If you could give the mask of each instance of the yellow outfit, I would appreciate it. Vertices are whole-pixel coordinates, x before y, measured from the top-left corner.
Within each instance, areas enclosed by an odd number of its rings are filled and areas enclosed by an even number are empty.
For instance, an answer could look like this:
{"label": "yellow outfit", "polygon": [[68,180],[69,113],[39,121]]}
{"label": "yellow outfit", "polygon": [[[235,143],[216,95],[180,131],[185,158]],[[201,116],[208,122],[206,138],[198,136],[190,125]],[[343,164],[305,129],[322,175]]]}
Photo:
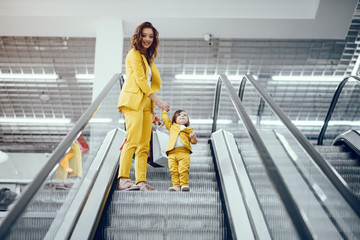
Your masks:
{"label": "yellow outfit", "polygon": [[[172,185],[179,187],[185,185],[189,186],[189,177],[190,159],[190,155],[192,151],[190,143],[197,144],[191,141],[189,134],[194,133],[192,128],[187,127],[181,130],[179,124],[173,123],[170,120],[167,112],[162,112],[162,118],[164,123],[166,127],[169,131],[169,141],[167,146],[166,153],[168,156],[168,162],[169,168],[172,178]],[[174,148],[178,137],[180,135],[180,139],[184,147]]]}
{"label": "yellow outfit", "polygon": [[149,66],[145,56],[140,53],[139,51],[132,48],[129,52],[126,58],[126,80],[119,96],[118,105],[119,112],[122,112],[125,118],[127,140],[123,147],[120,159],[120,166],[118,176],[118,178],[123,177],[129,178],[129,174],[133,155],[135,153],[135,178],[136,183],[146,181],[147,162],[152,128],[152,113],[155,105],[148,96],[153,93],[155,93],[160,89],[161,83],[160,73],[154,63],[150,64],[152,75],[150,87],[147,81],[149,70]]}
{"label": "yellow outfit", "polygon": [[60,164],[56,171],[55,176],[56,180],[66,180],[68,175],[68,170],[67,172],[66,167],[72,169],[73,170],[70,175],[70,177],[82,177],[82,157],[80,147],[77,141],[75,141],[71,148]]}
{"label": "yellow outfit", "polygon": [[73,172],[73,168],[72,170],[69,165],[69,161],[74,155],[74,154],[70,152],[66,154],[66,155],[60,163],[60,166],[64,168],[68,173],[72,173]]}

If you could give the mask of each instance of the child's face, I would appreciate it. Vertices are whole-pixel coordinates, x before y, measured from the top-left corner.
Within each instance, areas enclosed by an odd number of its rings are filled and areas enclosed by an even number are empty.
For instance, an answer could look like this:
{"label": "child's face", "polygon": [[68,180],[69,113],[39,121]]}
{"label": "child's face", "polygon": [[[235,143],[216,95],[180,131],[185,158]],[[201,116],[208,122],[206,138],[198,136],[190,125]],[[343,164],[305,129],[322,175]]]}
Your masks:
{"label": "child's face", "polygon": [[189,119],[188,120],[188,115],[187,113],[183,111],[184,112],[182,112],[178,115],[176,119],[176,123],[180,125],[184,125],[188,123]]}

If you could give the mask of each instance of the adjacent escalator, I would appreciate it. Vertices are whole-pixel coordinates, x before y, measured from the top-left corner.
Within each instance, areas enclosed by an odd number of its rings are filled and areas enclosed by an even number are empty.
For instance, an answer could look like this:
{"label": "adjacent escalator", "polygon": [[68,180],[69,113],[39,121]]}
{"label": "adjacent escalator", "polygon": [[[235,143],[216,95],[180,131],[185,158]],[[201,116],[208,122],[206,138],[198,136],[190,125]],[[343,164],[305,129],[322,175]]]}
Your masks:
{"label": "adjacent escalator", "polygon": [[352,192],[360,199],[360,157],[353,151],[347,147],[343,145],[336,146],[320,145],[316,145],[315,147],[325,159],[329,162],[345,181],[348,185]]}
{"label": "adjacent escalator", "polygon": [[[241,194],[241,204],[239,199],[239,205],[244,206],[255,236],[260,235],[265,224],[272,239],[356,239],[360,237],[360,212],[358,207],[360,202],[348,188],[344,182],[309,141],[290,120],[269,95],[251,75],[244,76],[244,80],[249,80],[244,92],[245,83],[240,85],[239,96],[235,92],[231,83],[225,75],[220,75],[217,86],[215,104],[212,140],[216,149],[216,158],[224,173],[234,173],[234,178],[237,182],[236,188]],[[237,212],[236,207],[226,202],[232,234],[237,228],[231,218]],[[232,150],[227,159],[223,159],[222,149]],[[226,189],[226,178],[222,178],[222,184]],[[259,106],[261,106],[261,116],[259,116]],[[232,168],[222,167],[229,164]],[[258,224],[259,220],[264,223]],[[247,182],[251,184],[243,184]],[[256,209],[253,205],[257,205]]]}

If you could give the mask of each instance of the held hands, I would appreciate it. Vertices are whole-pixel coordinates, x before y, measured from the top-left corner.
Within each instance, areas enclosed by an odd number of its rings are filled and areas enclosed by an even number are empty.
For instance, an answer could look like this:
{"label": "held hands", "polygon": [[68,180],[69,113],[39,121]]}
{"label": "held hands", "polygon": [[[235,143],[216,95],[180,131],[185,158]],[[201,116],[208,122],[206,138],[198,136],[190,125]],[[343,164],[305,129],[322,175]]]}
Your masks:
{"label": "held hands", "polygon": [[154,103],[163,111],[164,111],[168,112],[170,108],[170,107],[167,103],[163,101],[158,98],[158,99],[159,100]]}
{"label": "held hands", "polygon": [[189,134],[189,136],[191,140],[191,142],[195,144],[195,142],[196,144],[198,140],[197,139],[196,135],[194,133],[190,133],[192,134]]}
{"label": "held hands", "polygon": [[167,103],[163,101],[159,98],[158,98],[156,94],[153,93],[149,95],[149,98],[153,101],[154,101],[157,106],[163,111],[164,111],[168,112],[170,108],[170,107]]}

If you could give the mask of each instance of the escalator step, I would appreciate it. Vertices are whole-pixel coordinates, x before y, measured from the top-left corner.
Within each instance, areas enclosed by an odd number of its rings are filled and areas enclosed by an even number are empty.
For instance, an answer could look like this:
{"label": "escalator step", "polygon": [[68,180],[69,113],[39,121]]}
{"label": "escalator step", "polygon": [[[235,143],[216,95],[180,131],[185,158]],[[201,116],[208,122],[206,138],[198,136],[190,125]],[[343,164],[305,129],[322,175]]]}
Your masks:
{"label": "escalator step", "polygon": [[27,208],[27,211],[30,212],[54,212],[58,211],[61,207],[63,203],[61,202],[54,202],[48,201],[34,200],[36,201],[32,201]]}
{"label": "escalator step", "polygon": [[340,159],[342,160],[336,159],[329,159],[331,160],[327,160],[331,165],[336,166],[340,166],[342,165],[347,166],[359,166],[359,160],[355,159]]}
{"label": "escalator step", "polygon": [[354,183],[349,186],[350,188],[356,196],[360,199],[360,183]]}
{"label": "escalator step", "polygon": [[320,153],[329,152],[334,153],[339,152],[343,152],[344,148],[344,147],[340,145],[336,146],[319,145],[313,145],[316,150]]}
{"label": "escalator step", "polygon": [[360,175],[354,174],[343,174],[342,176],[345,181],[349,184],[353,184],[360,183]]}
{"label": "escalator step", "polygon": [[16,230],[14,229],[33,228],[41,228],[48,229],[50,226],[53,220],[53,218],[49,218],[29,217],[21,217],[13,229]]}
{"label": "escalator step", "polygon": [[50,201],[63,202],[69,193],[69,190],[56,190],[44,189],[40,189],[34,197],[34,199],[38,199]]}
{"label": "escalator step", "polygon": [[219,217],[215,217],[206,215],[188,216],[190,215],[161,214],[140,214],[138,215],[108,215],[105,227],[114,227],[125,230],[134,226],[138,226],[139,229],[161,229],[165,228],[196,229],[205,229],[203,228],[214,229],[223,228],[224,226],[223,216]]}
{"label": "escalator step", "polygon": [[328,160],[333,159],[348,159],[352,156],[347,152],[325,152],[321,153],[320,151],[320,153],[324,158]]}
{"label": "escalator step", "polygon": [[[212,181],[216,182],[217,181],[215,172],[191,172],[190,170],[189,176],[189,180],[190,182],[197,181],[202,181],[200,182],[208,181]],[[168,172],[153,172],[149,171],[147,174],[147,177],[149,181],[152,180],[152,181],[156,180],[158,181],[160,180],[171,179],[171,174]],[[130,179],[134,179],[135,178],[135,174],[134,172],[130,172]]]}
{"label": "escalator step", "polygon": [[356,174],[360,175],[360,166],[350,166],[352,167],[346,166],[334,166],[334,167],[338,172],[339,173],[342,175],[343,174]]}
{"label": "escalator step", "polygon": [[191,163],[211,163],[212,165],[213,161],[212,157],[210,154],[209,156],[205,155],[196,155],[192,154],[190,155]]}
{"label": "escalator step", "polygon": [[208,148],[208,145],[206,149],[204,148],[196,148],[192,147],[193,153],[192,151],[191,157],[196,157],[200,156],[202,157],[211,156],[211,152]]}
{"label": "escalator step", "polygon": [[195,161],[193,162],[191,162],[190,168],[190,172],[205,172],[203,171],[210,172],[214,172],[214,166],[212,162],[207,164],[206,163],[200,164],[199,164]]}
{"label": "escalator step", "polygon": [[[217,182],[206,182],[192,181],[194,182],[189,182],[189,185],[192,193],[197,192],[218,192],[218,186]],[[172,186],[171,181],[169,180],[167,181],[148,181],[149,184],[159,191],[168,191],[168,188]]]}
{"label": "escalator step", "polygon": [[191,203],[168,203],[162,202],[161,204],[154,202],[147,203],[135,204],[131,202],[120,202],[122,203],[117,202],[109,206],[108,214],[126,215],[135,214],[168,214],[189,215],[194,216],[192,215],[197,215],[218,216],[222,214],[222,210],[220,204],[210,203],[195,204]]}
{"label": "escalator step", "polygon": [[126,230],[114,228],[105,228],[103,233],[104,239],[121,240],[119,239],[134,240],[142,239],[151,240],[184,240],[189,239],[204,240],[208,240],[227,239],[226,230],[222,228],[220,229],[174,229],[176,228],[171,229],[165,228],[167,229],[156,229],[148,230],[150,229],[143,230],[135,228],[130,228]]}
{"label": "escalator step", "polygon": [[18,228],[14,227],[13,231],[12,229],[10,236],[5,240],[18,240],[22,239],[31,240],[35,240],[44,239],[45,236],[48,230],[48,227],[44,226],[45,227],[29,228],[30,227]]}
{"label": "escalator step", "polygon": [[183,203],[186,199],[186,203],[192,204],[201,203],[207,203],[211,204],[216,203],[220,203],[220,198],[219,193],[213,192],[206,193],[194,192],[190,192],[186,193],[182,192],[170,192],[166,191],[162,192],[152,192],[132,191],[124,192],[118,191],[114,191],[112,198],[112,203],[123,202],[141,203],[145,202],[149,203],[152,202],[156,203],[159,202],[163,202],[174,203]]}

